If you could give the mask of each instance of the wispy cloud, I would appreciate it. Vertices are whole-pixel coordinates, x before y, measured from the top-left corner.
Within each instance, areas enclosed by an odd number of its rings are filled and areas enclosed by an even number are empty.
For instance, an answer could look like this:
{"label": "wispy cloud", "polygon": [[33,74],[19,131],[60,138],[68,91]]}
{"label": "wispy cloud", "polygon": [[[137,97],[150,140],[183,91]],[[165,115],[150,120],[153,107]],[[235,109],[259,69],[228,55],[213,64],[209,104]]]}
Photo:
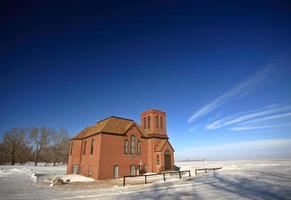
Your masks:
{"label": "wispy cloud", "polygon": [[277,128],[286,127],[290,127],[291,125],[291,123],[286,123],[284,124],[274,124],[270,125],[254,126],[249,126],[233,127],[229,128],[230,130],[235,131],[248,131],[253,130],[268,129]]}
{"label": "wispy cloud", "polygon": [[236,124],[242,125],[267,121],[283,118],[290,117],[291,115],[291,106],[290,106],[271,105],[264,108],[250,111],[243,113],[231,116],[226,117],[222,119],[217,120],[211,123],[206,126],[206,129],[211,130],[218,129],[223,127],[227,127],[231,125],[238,125]]}
{"label": "wispy cloud", "polygon": [[272,159],[291,158],[291,150],[290,152],[291,145],[291,141],[290,137],[285,139],[276,139],[258,140],[248,141],[229,143],[218,145],[206,146],[190,148],[184,149],[176,153],[177,159],[213,159],[217,160],[222,159]]}
{"label": "wispy cloud", "polygon": [[188,123],[195,122],[198,118],[202,117],[215,110],[227,102],[231,100],[236,97],[240,97],[249,94],[254,90],[267,78],[271,71],[272,67],[268,67],[262,70],[251,76],[232,89],[219,96],[201,108],[197,111],[190,117],[189,116]]}
{"label": "wispy cloud", "polygon": [[260,118],[251,120],[252,121],[248,121],[241,124],[246,124],[253,123],[262,122],[270,120],[274,120],[278,119],[287,118],[291,117],[291,112],[287,112],[289,113],[283,113],[270,116]]}

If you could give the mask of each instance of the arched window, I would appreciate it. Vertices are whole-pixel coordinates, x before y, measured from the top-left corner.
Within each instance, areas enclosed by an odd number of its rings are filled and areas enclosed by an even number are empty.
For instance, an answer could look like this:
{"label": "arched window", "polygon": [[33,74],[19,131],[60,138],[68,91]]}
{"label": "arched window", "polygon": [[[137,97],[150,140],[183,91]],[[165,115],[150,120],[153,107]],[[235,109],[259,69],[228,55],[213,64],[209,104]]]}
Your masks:
{"label": "arched window", "polygon": [[124,154],[127,155],[128,155],[128,153],[129,141],[126,139],[124,142]]}
{"label": "arched window", "polygon": [[159,128],[159,117],[158,116],[154,117],[156,118],[156,128]]}
{"label": "arched window", "polygon": [[156,155],[156,164],[159,165],[160,163],[160,159],[159,155]]}
{"label": "arched window", "polygon": [[73,147],[73,142],[71,142],[70,151],[70,155],[72,155]]}
{"label": "arched window", "polygon": [[135,155],[136,151],[136,138],[133,134],[130,139],[130,153],[131,155]]}
{"label": "arched window", "polygon": [[160,117],[160,128],[163,129],[163,117]]}
{"label": "arched window", "polygon": [[168,150],[167,149],[164,153],[164,155],[171,155],[170,151]]}
{"label": "arched window", "polygon": [[137,142],[137,155],[141,155],[141,143],[139,139]]}
{"label": "arched window", "polygon": [[91,142],[90,154],[92,155],[94,150],[94,139],[92,139]]}
{"label": "arched window", "polygon": [[148,122],[147,126],[148,124],[148,129],[150,129],[150,116],[147,117],[148,121],[147,124]]}
{"label": "arched window", "polygon": [[146,117],[144,117],[143,120],[143,128],[146,129]]}
{"label": "arched window", "polygon": [[87,142],[85,141],[84,141],[83,154],[84,156],[86,152],[86,146]]}

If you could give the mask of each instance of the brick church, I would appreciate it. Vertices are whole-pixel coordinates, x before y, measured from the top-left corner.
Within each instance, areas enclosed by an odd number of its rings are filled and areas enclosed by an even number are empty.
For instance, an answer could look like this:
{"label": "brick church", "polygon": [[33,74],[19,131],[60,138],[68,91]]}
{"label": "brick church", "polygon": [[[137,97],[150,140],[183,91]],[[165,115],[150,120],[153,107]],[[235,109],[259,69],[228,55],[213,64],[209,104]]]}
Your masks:
{"label": "brick church", "polygon": [[141,113],[141,126],[133,120],[112,116],[97,122],[94,126],[87,127],[74,137],[71,141],[67,170],[67,174],[79,174],[96,179],[109,179],[122,177],[126,175],[136,175],[148,172],[158,172],[172,170],[174,165],[174,150],[169,141],[166,130],[166,113],[155,109],[152,109]]}

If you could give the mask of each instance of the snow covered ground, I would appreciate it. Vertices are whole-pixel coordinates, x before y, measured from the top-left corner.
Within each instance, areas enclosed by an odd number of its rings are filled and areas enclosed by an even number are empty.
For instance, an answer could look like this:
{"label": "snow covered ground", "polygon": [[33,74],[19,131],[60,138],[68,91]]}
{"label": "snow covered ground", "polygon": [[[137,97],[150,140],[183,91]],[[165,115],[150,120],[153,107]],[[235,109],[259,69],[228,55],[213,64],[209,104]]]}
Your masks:
{"label": "snow covered ground", "polygon": [[[77,186],[72,184],[54,187],[49,187],[49,185],[43,183],[44,178],[56,176],[63,176],[66,170],[66,166],[33,166],[29,165],[23,166],[12,166],[0,165],[0,199],[6,200],[13,199],[59,199],[63,200],[76,199],[250,199],[254,200],[265,199],[269,200],[276,199],[291,199],[291,160],[261,160],[257,161],[218,161],[176,162],[176,165],[181,167],[181,170],[191,169],[192,177],[179,180],[177,176],[168,177],[166,183],[156,177],[157,182],[145,185],[131,185],[124,187],[113,183],[120,183],[123,181],[112,182],[111,187],[102,188],[98,187],[90,182],[85,184],[92,184],[90,188],[82,184]],[[205,174],[201,172],[197,177],[194,172],[195,168],[203,168],[205,167],[223,167],[222,169],[214,173]],[[36,174],[44,175],[36,181]]]}

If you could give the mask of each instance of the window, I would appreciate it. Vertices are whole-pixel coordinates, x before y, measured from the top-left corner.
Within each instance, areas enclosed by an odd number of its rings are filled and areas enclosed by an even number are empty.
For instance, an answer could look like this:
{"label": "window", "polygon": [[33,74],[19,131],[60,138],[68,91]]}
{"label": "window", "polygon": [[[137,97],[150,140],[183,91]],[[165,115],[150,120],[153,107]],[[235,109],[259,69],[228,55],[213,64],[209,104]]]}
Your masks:
{"label": "window", "polygon": [[93,154],[94,146],[94,139],[91,140],[91,145],[90,154],[92,155]]}
{"label": "window", "polygon": [[141,155],[141,143],[139,139],[137,142],[137,155]]}
{"label": "window", "polygon": [[144,117],[143,120],[143,128],[146,129],[146,117]]}
{"label": "window", "polygon": [[160,128],[163,129],[163,117],[160,117]]}
{"label": "window", "polygon": [[83,155],[85,155],[86,151],[86,146],[87,142],[85,140],[83,150]]}
{"label": "window", "polygon": [[124,154],[127,155],[128,155],[128,151],[129,141],[126,139],[124,142]]}
{"label": "window", "polygon": [[70,155],[72,155],[73,147],[73,142],[71,142],[70,151]]}
{"label": "window", "polygon": [[136,138],[133,134],[130,139],[130,154],[133,155],[136,153]]}
{"label": "window", "polygon": [[118,173],[119,169],[118,165],[114,165],[113,168],[113,177],[114,179],[118,178]]}
{"label": "window", "polygon": [[136,172],[135,165],[130,165],[130,174],[131,176],[135,176],[136,174]]}
{"label": "window", "polygon": [[148,129],[150,129],[150,116],[147,117],[148,121],[147,124],[148,122],[147,126],[148,124]]}
{"label": "window", "polygon": [[156,116],[156,128],[159,128],[159,118],[160,117]]}
{"label": "window", "polygon": [[156,164],[159,165],[160,163],[160,159],[159,155],[156,155]]}

